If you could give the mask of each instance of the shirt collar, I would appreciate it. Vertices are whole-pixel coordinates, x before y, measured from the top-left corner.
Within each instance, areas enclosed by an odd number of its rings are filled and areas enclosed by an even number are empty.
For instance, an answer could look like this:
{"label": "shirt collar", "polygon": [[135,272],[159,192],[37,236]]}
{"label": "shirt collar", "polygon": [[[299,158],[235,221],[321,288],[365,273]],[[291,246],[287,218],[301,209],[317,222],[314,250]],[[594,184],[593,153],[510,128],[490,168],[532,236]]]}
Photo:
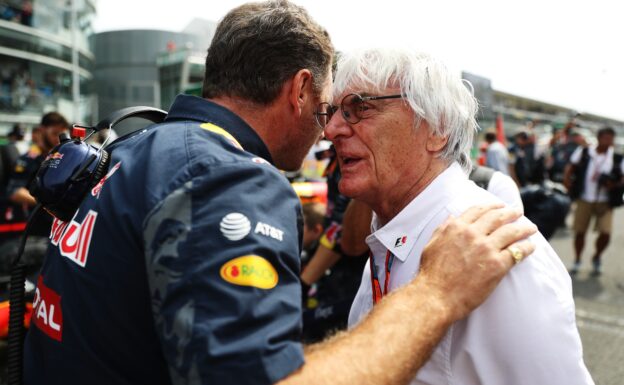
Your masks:
{"label": "shirt collar", "polygon": [[453,163],[439,175],[417,196],[387,224],[380,228],[377,216],[373,214],[372,227],[373,233],[367,237],[366,242],[372,250],[372,245],[375,241],[379,242],[397,258],[403,262],[406,260],[427,223],[449,202],[452,190],[457,188],[458,179],[463,180],[468,178],[458,163]]}
{"label": "shirt collar", "polygon": [[238,141],[245,151],[252,153],[268,161],[273,164],[272,158],[265,144],[255,130],[251,127],[240,117],[228,109],[214,102],[199,97],[188,95],[178,95],[171,106],[170,110],[165,121],[186,120],[193,120],[205,123],[211,123],[225,130],[230,134]]}
{"label": "shirt collar", "polygon": [[614,148],[615,147],[611,146],[608,148],[606,153],[600,154],[597,153],[597,145],[594,145],[589,148],[589,154],[593,157],[600,155],[604,156],[605,154],[607,158],[612,158],[613,156]]}

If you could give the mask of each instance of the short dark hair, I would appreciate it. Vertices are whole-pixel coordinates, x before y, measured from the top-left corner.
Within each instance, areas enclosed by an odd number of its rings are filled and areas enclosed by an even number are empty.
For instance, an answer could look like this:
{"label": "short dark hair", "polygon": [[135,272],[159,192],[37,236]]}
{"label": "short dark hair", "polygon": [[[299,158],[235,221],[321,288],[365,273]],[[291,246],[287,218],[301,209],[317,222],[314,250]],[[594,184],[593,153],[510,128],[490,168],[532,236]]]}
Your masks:
{"label": "short dark hair", "polygon": [[616,136],[616,132],[615,131],[612,127],[607,126],[598,130],[597,135],[597,137],[601,137],[603,135],[608,134],[612,136]]}
{"label": "short dark hair", "polygon": [[63,115],[57,112],[49,112],[42,116],[40,125],[44,127],[55,126],[61,126],[65,128],[69,128],[69,124]]}
{"label": "short dark hair", "polygon": [[202,95],[205,99],[220,96],[234,96],[265,105],[271,103],[278,95],[285,81],[302,69],[308,69],[312,72],[315,92],[319,91],[327,77],[334,51],[328,32],[315,22],[311,18],[305,9],[286,0],[276,0],[264,2],[247,3],[232,10],[219,22],[207,54]]}
{"label": "short dark hair", "polygon": [[491,132],[487,132],[485,135],[485,140],[490,143],[496,141],[497,138],[495,133]]}
{"label": "short dark hair", "polygon": [[12,130],[6,135],[10,138],[14,138],[17,140],[22,140],[24,137],[24,130],[20,124],[18,123],[17,123],[13,125]]}

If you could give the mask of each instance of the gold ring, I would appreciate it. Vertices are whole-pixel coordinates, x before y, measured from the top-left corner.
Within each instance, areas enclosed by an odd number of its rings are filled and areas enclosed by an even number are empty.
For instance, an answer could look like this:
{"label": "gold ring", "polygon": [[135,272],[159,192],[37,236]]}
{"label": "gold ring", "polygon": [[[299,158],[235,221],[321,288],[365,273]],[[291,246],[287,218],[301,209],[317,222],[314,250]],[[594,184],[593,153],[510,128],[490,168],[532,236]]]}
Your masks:
{"label": "gold ring", "polygon": [[518,247],[514,246],[509,246],[507,249],[510,253],[514,261],[514,264],[518,264],[522,261],[524,257],[523,253]]}

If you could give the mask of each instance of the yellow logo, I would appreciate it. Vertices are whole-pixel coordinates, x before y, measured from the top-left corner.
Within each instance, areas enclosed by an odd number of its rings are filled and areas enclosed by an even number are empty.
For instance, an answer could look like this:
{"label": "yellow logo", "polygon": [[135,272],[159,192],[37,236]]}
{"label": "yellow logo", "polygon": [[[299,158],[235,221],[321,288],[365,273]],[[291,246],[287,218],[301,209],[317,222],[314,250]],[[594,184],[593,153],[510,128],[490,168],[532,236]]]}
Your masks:
{"label": "yellow logo", "polygon": [[278,284],[278,275],[274,267],[265,258],[255,255],[248,255],[236,258],[229,261],[222,266],[220,272],[221,277],[226,281],[233,284],[244,286],[250,286],[262,289],[272,289]]}
{"label": "yellow logo", "polygon": [[240,144],[232,135],[222,128],[211,123],[204,123],[200,125],[201,128],[211,132],[215,133],[224,137],[230,141],[235,147],[242,149],[242,147]]}

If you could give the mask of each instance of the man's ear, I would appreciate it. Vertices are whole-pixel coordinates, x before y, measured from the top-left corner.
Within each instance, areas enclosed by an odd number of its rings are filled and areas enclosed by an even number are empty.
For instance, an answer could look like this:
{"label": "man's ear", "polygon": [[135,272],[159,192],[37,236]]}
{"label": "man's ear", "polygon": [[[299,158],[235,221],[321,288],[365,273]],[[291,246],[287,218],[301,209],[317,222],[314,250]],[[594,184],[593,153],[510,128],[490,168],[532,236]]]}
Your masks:
{"label": "man's ear", "polygon": [[312,83],[313,77],[310,70],[306,69],[300,69],[293,77],[290,82],[285,83],[290,85],[290,87],[288,95],[290,104],[296,114],[301,115],[303,112],[303,108],[309,98],[313,97],[313,88]]}
{"label": "man's ear", "polygon": [[448,136],[441,136],[431,131],[427,139],[426,147],[427,151],[431,152],[436,153],[442,150],[446,145],[448,141]]}

